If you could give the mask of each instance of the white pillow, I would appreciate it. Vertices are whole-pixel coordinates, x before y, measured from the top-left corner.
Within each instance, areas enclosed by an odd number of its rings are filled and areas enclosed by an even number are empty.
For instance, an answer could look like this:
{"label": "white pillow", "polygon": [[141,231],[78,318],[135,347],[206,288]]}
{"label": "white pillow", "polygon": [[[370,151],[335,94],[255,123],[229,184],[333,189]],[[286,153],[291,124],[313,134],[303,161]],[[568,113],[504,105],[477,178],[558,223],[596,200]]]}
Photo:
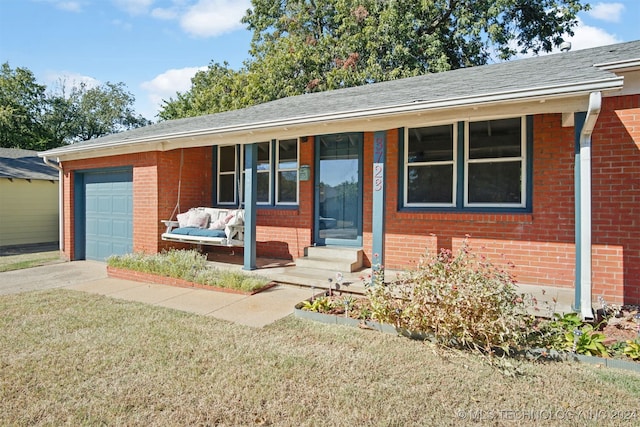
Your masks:
{"label": "white pillow", "polygon": [[187,227],[189,222],[190,215],[190,211],[183,213],[177,215],[177,219],[179,224],[179,227]]}
{"label": "white pillow", "polygon": [[224,229],[226,224],[225,223],[223,219],[217,219],[219,220],[212,221],[210,224],[209,228],[215,230],[222,230]]}
{"label": "white pillow", "polygon": [[196,210],[189,211],[189,216],[188,221],[186,226],[189,227],[207,228],[209,224],[210,215],[204,211]]}
{"label": "white pillow", "polygon": [[244,221],[244,211],[242,210],[236,210],[234,211],[233,212],[233,216],[227,223],[227,225],[233,226],[238,225],[243,225]]}

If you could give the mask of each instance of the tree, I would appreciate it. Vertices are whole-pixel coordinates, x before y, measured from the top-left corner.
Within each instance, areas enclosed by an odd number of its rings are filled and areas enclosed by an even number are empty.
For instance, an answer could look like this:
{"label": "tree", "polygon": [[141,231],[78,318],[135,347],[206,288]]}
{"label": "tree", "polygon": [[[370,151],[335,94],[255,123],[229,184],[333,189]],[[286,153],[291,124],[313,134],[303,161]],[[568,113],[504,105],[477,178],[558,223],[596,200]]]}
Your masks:
{"label": "tree", "polygon": [[52,97],[50,104],[52,108],[53,122],[57,123],[56,116],[65,115],[70,122],[64,137],[65,142],[73,142],[82,141],[147,125],[151,122],[135,113],[132,106],[135,101],[134,95],[126,91],[125,83],[115,83],[107,82],[97,87],[88,87],[85,83],[72,87],[68,98],[65,98],[64,94]]}
{"label": "tree", "polygon": [[65,87],[64,82],[59,90],[48,93],[45,85],[38,84],[32,72],[25,68],[11,69],[8,63],[4,63],[0,69],[0,147],[38,150],[45,150],[66,144],[94,138],[149,124],[150,122],[141,116],[135,114],[132,108],[135,99],[131,93],[127,92],[124,83],[106,83],[96,87],[90,87],[83,83],[77,86]]}
{"label": "tree", "polygon": [[234,72],[226,61],[225,64],[211,63],[206,70],[197,72],[191,81],[192,85],[191,89],[184,93],[177,93],[175,99],[164,100],[158,117],[164,120],[185,117],[191,117],[236,109],[245,106],[244,91],[246,74],[244,70]]}
{"label": "tree", "polygon": [[42,122],[42,115],[46,100],[46,87],[37,83],[33,73],[25,68],[11,69],[8,63],[3,63],[0,69],[0,147],[9,148],[20,148],[37,150],[49,148],[47,142],[47,131]]}
{"label": "tree", "polygon": [[248,66],[249,71],[265,77],[263,90],[272,98],[311,91],[331,89],[485,64],[492,59],[507,60],[518,54],[548,52],[561,43],[563,34],[573,34],[572,29],[577,23],[576,14],[587,7],[578,0],[430,0],[414,1],[392,0],[296,0],[276,2],[268,0],[253,0],[253,9],[248,11],[243,20],[254,33],[250,53],[253,59]]}
{"label": "tree", "polygon": [[[232,70],[212,70],[208,80],[196,80],[191,90],[166,103],[161,118],[173,118],[216,111],[220,108],[237,108],[302,93],[335,89],[485,64],[493,60],[507,60],[518,54],[548,52],[563,41],[563,35],[570,34],[577,23],[576,13],[589,7],[578,0],[282,0],[252,0],[252,9],[248,10],[242,21],[253,34],[249,59],[243,68],[234,74]],[[225,85],[234,89],[237,99],[235,103],[216,103],[227,89]],[[207,97],[190,94],[194,90],[199,94],[207,93]],[[195,98],[205,103],[195,105]],[[178,102],[180,111],[172,106]]]}

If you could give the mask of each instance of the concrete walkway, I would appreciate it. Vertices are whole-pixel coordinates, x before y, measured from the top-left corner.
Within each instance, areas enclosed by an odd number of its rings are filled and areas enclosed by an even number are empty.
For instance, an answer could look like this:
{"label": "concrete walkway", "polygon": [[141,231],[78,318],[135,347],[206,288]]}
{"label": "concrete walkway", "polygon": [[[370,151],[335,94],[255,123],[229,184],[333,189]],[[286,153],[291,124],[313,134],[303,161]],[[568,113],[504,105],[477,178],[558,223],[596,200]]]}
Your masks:
{"label": "concrete walkway", "polygon": [[105,263],[90,261],[72,261],[0,273],[0,295],[51,289],[67,289],[97,294],[119,299],[144,303],[213,317],[253,327],[262,327],[278,320],[292,313],[295,304],[311,296],[310,288],[305,288],[279,285],[252,296],[220,292],[202,289],[190,289],[111,278],[107,276]]}

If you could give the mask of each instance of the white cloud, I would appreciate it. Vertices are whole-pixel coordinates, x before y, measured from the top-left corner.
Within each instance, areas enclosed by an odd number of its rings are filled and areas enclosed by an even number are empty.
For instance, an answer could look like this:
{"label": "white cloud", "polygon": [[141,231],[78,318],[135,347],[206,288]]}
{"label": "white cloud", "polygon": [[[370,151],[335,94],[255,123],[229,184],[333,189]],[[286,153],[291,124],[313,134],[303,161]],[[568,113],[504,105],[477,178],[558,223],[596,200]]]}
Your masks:
{"label": "white cloud", "polygon": [[153,4],[154,0],[113,0],[114,4],[119,8],[123,10],[132,15],[138,15],[146,13],[151,5]]}
{"label": "white cloud", "polygon": [[207,69],[207,67],[189,67],[180,69],[170,69],[152,79],[141,84],[142,89],[147,92],[147,96],[149,100],[154,106],[156,112],[161,105],[163,100],[167,100],[171,97],[175,97],[176,92],[185,92],[191,88],[191,79],[198,71]]}
{"label": "white cloud", "polygon": [[623,41],[615,35],[607,32],[601,28],[586,25],[582,20],[578,19],[578,24],[574,29],[574,36],[568,37],[567,35],[564,40],[571,42],[572,46],[572,50],[576,50],[618,43]]}
{"label": "white cloud", "polygon": [[163,20],[167,20],[176,19],[178,16],[178,12],[176,9],[170,8],[156,8],[151,11],[151,16],[155,18]]}
{"label": "white cloud", "polygon": [[621,15],[625,8],[624,4],[620,3],[601,3],[603,2],[594,4],[591,9],[588,13],[591,17],[608,22],[616,23],[621,21]]}
{"label": "white cloud", "polygon": [[82,3],[77,1],[60,1],[55,4],[57,8],[68,11],[75,12],[80,12],[82,8]]}
{"label": "white cloud", "polygon": [[188,33],[197,37],[214,37],[243,27],[240,21],[246,11],[250,6],[250,0],[199,0],[196,4],[188,8],[186,12],[180,19],[180,26]]}
{"label": "white cloud", "polygon": [[72,12],[81,12],[86,3],[86,0],[35,0],[37,1],[46,3],[50,4],[59,9]]}

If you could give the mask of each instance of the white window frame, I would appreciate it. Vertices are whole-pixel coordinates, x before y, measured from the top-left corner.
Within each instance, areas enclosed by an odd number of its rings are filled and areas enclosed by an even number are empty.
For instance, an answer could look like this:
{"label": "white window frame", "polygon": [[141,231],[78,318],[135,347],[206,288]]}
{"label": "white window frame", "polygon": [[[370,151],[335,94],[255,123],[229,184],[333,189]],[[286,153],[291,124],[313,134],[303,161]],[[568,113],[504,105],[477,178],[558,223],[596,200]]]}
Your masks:
{"label": "white window frame", "polygon": [[[513,208],[525,208],[527,201],[527,145],[527,123],[526,116],[520,116],[521,124],[521,155],[516,157],[505,157],[493,158],[469,159],[469,146],[470,138],[469,127],[470,123],[517,118],[518,116],[512,116],[510,117],[504,117],[489,119],[466,121],[464,123],[464,201],[464,207]],[[520,179],[521,185],[521,203],[469,203],[469,173],[468,169],[470,164],[506,162],[514,162],[519,160],[521,167],[521,175]]]}
{"label": "white window frame", "polygon": [[[275,161],[273,169],[274,171],[275,191],[274,198],[276,206],[297,206],[299,203],[299,192],[300,182],[299,175],[300,153],[300,143],[299,138],[285,138],[276,140],[275,151]],[[280,193],[279,188],[279,176],[280,172],[289,172],[293,170],[296,174],[296,198],[295,202],[284,202],[279,200]],[[289,141],[294,139],[296,142],[296,168],[280,168],[280,151],[279,149],[281,141]]]}
{"label": "white window frame", "polygon": [[[268,201],[257,201],[256,205],[267,206],[272,205],[273,196],[272,187],[272,182],[271,175],[273,168],[273,163],[272,159],[273,155],[272,146],[272,141],[271,140],[265,141],[256,142],[256,144],[268,144],[268,150],[269,156],[268,161],[269,169],[261,171],[257,169],[257,174],[268,174],[269,178],[268,197]],[[241,194],[244,195],[244,180],[245,176],[244,149],[244,145],[239,145],[240,148],[241,166],[242,171],[241,182],[240,184],[242,189]],[[244,203],[244,200],[241,200],[241,203]]]}
{"label": "white window frame", "polygon": [[[238,159],[238,152],[237,145],[228,145],[220,145],[216,148],[218,149],[217,156],[217,181],[216,196],[217,204],[221,205],[236,206],[238,205],[238,190],[237,186]],[[223,175],[233,175],[233,183],[234,187],[233,192],[233,202],[226,201],[222,202],[220,200],[220,189],[221,181],[220,177]],[[233,171],[221,172],[221,148],[232,147],[234,154],[234,166]]]}
{"label": "white window frame", "polygon": [[[457,194],[457,166],[458,144],[458,126],[456,122],[451,123],[445,123],[433,124],[422,126],[405,127],[404,132],[405,132],[404,139],[405,143],[403,164],[404,168],[403,205],[407,207],[442,207],[451,208],[456,206]],[[410,166],[438,166],[440,165],[452,165],[452,172],[453,176],[452,183],[452,203],[409,203],[409,179],[408,175]],[[449,161],[439,161],[413,162],[409,163],[409,131],[412,129],[446,126],[451,125],[453,129],[452,135],[453,159]]]}

